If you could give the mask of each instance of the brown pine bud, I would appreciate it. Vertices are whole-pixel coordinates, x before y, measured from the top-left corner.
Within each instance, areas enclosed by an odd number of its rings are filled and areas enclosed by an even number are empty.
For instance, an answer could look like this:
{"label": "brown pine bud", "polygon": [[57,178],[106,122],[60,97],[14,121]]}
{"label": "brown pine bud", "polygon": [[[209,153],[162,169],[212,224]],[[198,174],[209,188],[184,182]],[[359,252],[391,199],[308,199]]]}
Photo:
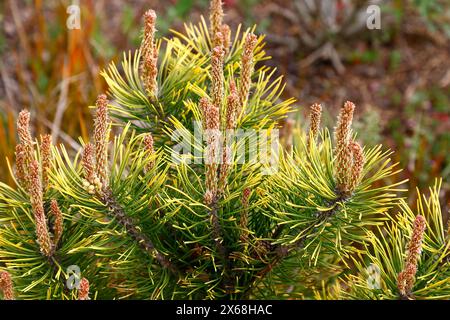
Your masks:
{"label": "brown pine bud", "polygon": [[351,127],[355,105],[351,102],[347,101],[341,110],[338,119],[338,123],[335,129],[334,135],[335,141],[335,154],[336,158],[335,167],[335,174],[337,189],[341,192],[346,194],[349,190],[349,185],[352,163],[352,153],[349,147],[351,136]]}
{"label": "brown pine bud", "polygon": [[8,272],[4,271],[0,273],[0,289],[3,293],[3,299],[6,300],[14,300],[13,286],[13,282],[12,281],[11,276]]}
{"label": "brown pine bud", "polygon": [[229,130],[226,134],[224,138],[222,150],[222,162],[220,166],[219,181],[218,188],[220,193],[222,193],[226,186],[228,173],[231,166],[232,160],[232,152],[231,148],[232,142],[232,132],[236,127],[236,112],[239,105],[239,99],[234,81],[230,81],[230,94],[227,99],[226,120],[226,129]]}
{"label": "brown pine bud", "polygon": [[36,226],[36,232],[39,245],[40,245],[41,251],[45,256],[50,257],[53,253],[53,249],[48,230],[47,220],[46,220],[43,203],[42,183],[39,174],[39,165],[37,161],[33,160],[30,164],[29,172],[30,190],[30,199],[32,208],[34,215]]}
{"label": "brown pine bud", "polygon": [[212,40],[213,48],[221,45],[223,44],[220,42],[220,38],[216,35],[221,31],[223,23],[223,17],[224,15],[222,5],[222,0],[211,0],[210,5],[210,36]]}
{"label": "brown pine bud", "polygon": [[145,171],[149,171],[154,167],[154,163],[155,164],[153,159],[151,159],[155,152],[154,149],[154,142],[151,133],[148,133],[144,138],[144,140],[143,141],[145,150],[148,154],[148,156],[150,159],[148,163],[145,168],[147,170]]}
{"label": "brown pine bud", "polygon": [[23,188],[28,189],[27,181],[26,176],[26,171],[27,173],[25,162],[25,153],[24,146],[21,144],[17,144],[15,153],[16,159],[16,177],[18,182],[20,186],[25,187]]}
{"label": "brown pine bud", "polygon": [[24,162],[26,169],[30,163],[34,159],[33,148],[33,142],[30,129],[30,113],[26,110],[22,110],[19,114],[17,122],[17,130],[20,142],[23,147],[24,157]]}
{"label": "brown pine bud", "polygon": [[406,297],[410,296],[412,290],[414,285],[418,262],[421,253],[422,247],[422,243],[426,226],[426,221],[424,217],[420,215],[418,215],[415,220],[412,235],[408,247],[407,257],[405,263],[405,268],[399,273],[398,278],[398,288],[400,293],[402,297]]}
{"label": "brown pine bud", "polygon": [[257,36],[252,33],[249,33],[246,38],[244,45],[243,52],[241,58],[241,68],[239,89],[240,107],[237,114],[241,115],[242,110],[244,110],[248,100],[251,86],[251,79],[254,69],[254,55],[253,53],[256,46],[258,40]]}
{"label": "brown pine bud", "polygon": [[211,91],[212,104],[216,106],[219,110],[221,109],[224,93],[224,81],[223,66],[224,50],[221,46],[219,47],[215,47],[212,52],[211,57]]}
{"label": "brown pine bud", "polygon": [[88,143],[89,144],[86,144],[83,150],[82,159],[82,164],[84,172],[85,179],[91,184],[94,184],[94,180],[97,178],[95,166],[94,150],[92,144]]}
{"label": "brown pine bud", "polygon": [[225,55],[229,53],[231,44],[231,30],[229,26],[230,25],[224,24],[221,29],[222,39],[222,44],[225,51]]}
{"label": "brown pine bud", "polygon": [[322,111],[322,107],[320,104],[316,103],[310,107],[310,126],[308,140],[308,147],[310,144],[310,139],[311,137],[314,141],[316,139],[319,133],[320,129],[320,124]]}
{"label": "brown pine bud", "polygon": [[90,287],[89,282],[86,278],[82,278],[80,281],[80,284],[78,294],[78,300],[90,300],[89,295],[89,291]]}
{"label": "brown pine bud", "polygon": [[51,213],[53,216],[55,220],[54,221],[54,232],[53,243],[54,247],[56,247],[62,235],[63,231],[63,216],[61,211],[56,200],[52,199],[54,200],[51,200],[51,204],[50,209],[51,207]]}
{"label": "brown pine bud", "polygon": [[141,45],[141,55],[142,59],[141,66],[141,72],[144,85],[148,93],[152,97],[156,97],[157,93],[157,77],[158,71],[157,67],[158,51],[157,47],[155,43],[156,21],[157,16],[154,10],[148,10],[144,15],[144,32],[143,39]]}
{"label": "brown pine bud", "polygon": [[47,134],[43,136],[41,136],[41,144],[40,148],[42,168],[42,180],[44,192],[47,188],[49,179],[49,172],[51,168],[52,155],[51,152],[51,144],[52,144],[51,140],[51,135]]}
{"label": "brown pine bud", "polygon": [[215,198],[217,193],[217,185],[218,179],[217,174],[218,160],[218,156],[220,141],[220,130],[219,132],[220,120],[219,109],[215,104],[208,103],[206,107],[205,114],[205,120],[207,132],[206,133],[207,145],[205,157],[206,161],[206,181],[205,183],[207,191],[211,192],[213,198]]}
{"label": "brown pine bud", "polygon": [[96,162],[96,172],[97,176],[104,187],[108,186],[108,149],[110,130],[110,123],[107,106],[108,102],[106,95],[102,94],[98,96],[96,103],[97,109],[94,125],[95,156]]}
{"label": "brown pine bud", "polygon": [[356,187],[360,181],[365,161],[362,148],[357,142],[353,141],[351,141],[349,146],[352,156],[352,165],[350,175],[349,186],[349,190],[351,191],[355,190]]}

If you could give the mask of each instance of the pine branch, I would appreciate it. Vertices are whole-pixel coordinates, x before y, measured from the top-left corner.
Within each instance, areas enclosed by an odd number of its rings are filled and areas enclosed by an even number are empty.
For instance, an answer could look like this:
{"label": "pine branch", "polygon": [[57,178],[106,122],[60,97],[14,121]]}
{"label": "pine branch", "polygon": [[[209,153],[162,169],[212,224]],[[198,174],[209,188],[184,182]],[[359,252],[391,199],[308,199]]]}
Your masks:
{"label": "pine branch", "polygon": [[180,274],[178,270],[174,264],[161,253],[157,250],[151,240],[137,228],[135,224],[131,218],[127,216],[124,210],[114,197],[112,192],[110,188],[106,188],[101,197],[102,202],[108,207],[109,213],[122,227],[124,227],[128,235],[141,246],[142,249],[146,251],[151,255],[155,255],[155,256],[161,267],[169,269],[175,276]]}

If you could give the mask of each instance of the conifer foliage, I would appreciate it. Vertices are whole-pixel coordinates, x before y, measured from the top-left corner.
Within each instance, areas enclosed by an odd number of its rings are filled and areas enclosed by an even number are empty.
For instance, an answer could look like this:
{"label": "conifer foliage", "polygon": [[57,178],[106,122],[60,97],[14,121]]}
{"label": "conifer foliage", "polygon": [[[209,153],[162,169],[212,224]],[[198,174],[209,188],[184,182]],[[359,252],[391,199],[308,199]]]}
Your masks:
{"label": "conifer foliage", "polygon": [[[438,199],[439,185],[431,189],[431,198],[418,201],[418,212],[414,213],[399,196],[401,181],[392,183],[399,170],[382,146],[361,146],[351,128],[355,105],[347,101],[342,108],[333,133],[321,128],[322,105],[311,106],[309,131],[291,129],[284,146],[267,146],[266,138],[277,132],[280,120],[288,116],[294,100],[281,98],[284,86],[281,78],[274,78],[275,71],[262,64],[265,59],[263,36],[254,35],[254,29],[232,31],[224,22],[221,0],[212,0],[208,24],[203,18],[198,25],[187,24],[183,33],[173,31],[173,37],[157,39],[157,14],[152,10],[145,12],[141,47],[124,55],[120,68],[112,63],[102,74],[110,88],[107,94],[100,94],[96,102],[94,128],[90,141],[81,141],[82,149],[74,156],[62,146],[53,146],[49,135],[33,138],[30,128],[30,113],[24,109],[19,115],[16,128],[20,141],[16,148],[16,159],[11,171],[17,186],[0,183],[0,295],[5,299],[206,299],[285,298],[422,299],[450,298],[449,231],[444,225]],[[269,148],[270,161],[250,161],[252,153],[246,146],[247,139],[260,150]],[[190,152],[177,154],[180,140]],[[236,138],[235,131],[251,132],[246,138]]]}

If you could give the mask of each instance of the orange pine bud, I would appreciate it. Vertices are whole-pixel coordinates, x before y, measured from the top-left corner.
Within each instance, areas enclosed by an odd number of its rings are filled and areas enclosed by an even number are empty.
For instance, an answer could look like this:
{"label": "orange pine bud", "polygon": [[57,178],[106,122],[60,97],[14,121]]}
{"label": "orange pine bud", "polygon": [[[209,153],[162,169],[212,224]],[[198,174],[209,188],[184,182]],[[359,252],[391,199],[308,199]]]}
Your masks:
{"label": "orange pine bud", "polygon": [[207,131],[206,134],[207,143],[207,147],[205,151],[206,169],[205,176],[206,174],[206,179],[205,183],[207,191],[212,194],[204,199],[212,199],[216,198],[218,177],[217,178],[218,156],[219,146],[220,142],[219,135],[220,119],[219,110],[217,106],[208,102],[204,107],[205,122]]}
{"label": "orange pine bud", "polygon": [[[256,46],[258,40],[257,36],[252,33],[249,33],[246,38],[244,45],[243,52],[241,58],[241,68],[239,90],[240,104],[240,108],[245,109],[249,96],[251,85],[251,77],[253,73],[254,69],[254,57],[253,53]],[[241,112],[241,109],[237,112],[240,116]]]}
{"label": "orange pine bud", "polygon": [[12,281],[11,276],[8,272],[4,271],[0,273],[0,290],[3,292],[3,296],[4,300],[14,300],[13,286],[13,282]]}
{"label": "orange pine bud", "polygon": [[144,34],[143,39],[141,45],[141,55],[142,59],[141,66],[141,71],[144,85],[148,93],[154,98],[157,94],[157,77],[158,71],[157,67],[158,51],[157,47],[155,43],[156,21],[157,16],[154,10],[148,10],[144,15],[145,24],[144,25]]}
{"label": "orange pine bud", "polygon": [[351,127],[355,105],[351,102],[347,101],[342,108],[338,118],[338,123],[335,129],[334,135],[335,141],[335,153],[336,157],[335,168],[335,176],[338,190],[343,193],[347,193],[349,190],[349,185],[352,163],[352,153],[349,146],[351,135]]}
{"label": "orange pine bud", "polygon": [[24,163],[26,169],[30,163],[34,159],[33,148],[33,140],[31,135],[30,126],[30,114],[27,110],[23,110],[18,114],[17,126],[17,130],[20,142],[23,147],[24,157]]}
{"label": "orange pine bud", "polygon": [[[310,124],[309,135],[310,133],[312,139],[316,139],[319,133],[320,129],[320,124],[322,111],[322,107],[320,104],[316,103],[310,107]],[[308,147],[310,144],[310,136],[308,136]]]}
{"label": "orange pine bud", "polygon": [[229,129],[235,129],[236,127],[236,121],[237,111],[239,107],[239,98],[237,90],[234,81],[230,81],[230,93],[227,99],[226,121],[226,128]]}
{"label": "orange pine bud", "polygon": [[48,185],[49,177],[48,179],[49,172],[51,168],[51,163],[52,159],[51,148],[52,141],[51,135],[47,134],[43,136],[41,136],[41,144],[40,149],[42,165],[42,179],[43,187],[44,191],[45,191]]}
{"label": "orange pine bud", "polygon": [[210,5],[210,36],[212,40],[213,44],[213,48],[221,45],[223,44],[220,42],[220,38],[216,35],[221,31],[223,23],[223,17],[224,15],[222,5],[222,1],[220,0],[211,0]]}
{"label": "orange pine bud", "polygon": [[86,144],[83,150],[82,157],[82,164],[86,180],[91,184],[94,184],[95,179],[97,176],[95,170],[95,165],[94,150],[92,144],[88,143],[89,144]]}
{"label": "orange pine bud", "polygon": [[211,57],[211,93],[212,103],[216,108],[221,109],[224,93],[224,83],[223,66],[224,50],[221,46],[219,47],[215,47],[212,52]]}
{"label": "orange pine bud", "polygon": [[54,222],[54,234],[53,241],[54,247],[56,247],[62,235],[63,231],[63,216],[61,211],[56,200],[52,199],[54,200],[51,200],[51,204],[50,209],[51,209],[51,213],[54,217],[55,221]]}
{"label": "orange pine bud", "polygon": [[104,188],[108,185],[108,147],[110,131],[110,123],[107,106],[108,102],[106,95],[102,94],[98,96],[96,103],[97,109],[94,125],[95,156],[96,162],[96,173],[100,181]]}
{"label": "orange pine bud", "polygon": [[222,44],[224,48],[225,52],[225,55],[229,53],[231,44],[231,30],[229,26],[230,25],[224,24],[221,29],[222,39]]}
{"label": "orange pine bud", "polygon": [[418,215],[415,220],[412,235],[408,247],[407,257],[405,263],[405,268],[399,273],[398,278],[398,288],[401,295],[405,297],[410,295],[414,285],[418,262],[421,253],[422,247],[422,243],[426,226],[426,221],[424,217],[420,215]]}
{"label": "orange pine bud", "polygon": [[350,174],[349,186],[349,190],[352,191],[356,188],[357,185],[360,181],[365,161],[362,148],[357,142],[353,141],[351,141],[349,147],[351,151],[352,157],[352,164]]}
{"label": "orange pine bud", "polygon": [[80,285],[78,293],[78,300],[90,300],[89,295],[89,291],[90,287],[89,282],[86,278],[82,278],[80,281]]}
{"label": "orange pine bud", "polygon": [[25,153],[24,146],[21,144],[17,144],[15,153],[16,159],[16,177],[19,184],[21,186],[27,189],[29,189],[28,188],[26,176],[27,169],[26,171],[25,157]]}
{"label": "orange pine bud", "polygon": [[30,182],[30,200],[34,215],[36,226],[36,232],[41,251],[45,256],[50,257],[53,253],[53,249],[48,230],[47,220],[46,219],[43,204],[43,197],[41,180],[39,174],[39,165],[37,161],[33,160],[30,164],[29,180]]}

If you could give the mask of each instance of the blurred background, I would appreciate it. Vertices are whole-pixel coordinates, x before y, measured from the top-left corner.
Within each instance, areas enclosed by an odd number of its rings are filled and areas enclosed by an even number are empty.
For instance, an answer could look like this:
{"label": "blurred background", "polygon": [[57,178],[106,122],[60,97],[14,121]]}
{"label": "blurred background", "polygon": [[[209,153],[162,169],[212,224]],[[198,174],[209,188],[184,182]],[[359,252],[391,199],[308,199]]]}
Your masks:
{"label": "blurred background", "polygon": [[[266,63],[278,67],[278,73],[284,75],[287,82],[285,97],[297,97],[295,118],[301,123],[305,123],[309,104],[321,102],[326,110],[324,123],[331,127],[340,107],[346,99],[356,103],[357,109],[355,126],[360,140],[371,145],[382,143],[395,151],[393,157],[404,170],[400,176],[410,179],[406,186],[411,189],[409,203],[414,202],[414,187],[425,188],[433,184],[435,177],[443,177],[442,198],[445,212],[449,210],[450,189],[450,0],[274,0],[270,1],[248,0],[225,0],[226,22],[235,28],[241,22],[247,27],[258,24],[257,32],[266,34],[267,52],[274,58]],[[197,23],[201,14],[208,16],[208,0],[1,0],[0,5],[0,180],[11,183],[5,158],[13,159],[16,140],[15,125],[16,114],[23,108],[31,109],[35,134],[51,132],[55,140],[77,150],[79,135],[87,139],[91,115],[87,106],[93,105],[98,94],[106,89],[105,83],[98,73],[111,61],[118,61],[124,51],[137,48],[140,42],[141,18],[145,10],[152,8],[158,12],[158,37],[170,36],[170,28],[181,30],[184,22]],[[370,29],[366,26],[368,6],[376,3],[380,9],[380,28]],[[80,28],[68,29],[68,19],[72,12],[71,5],[78,5],[80,9]]]}

